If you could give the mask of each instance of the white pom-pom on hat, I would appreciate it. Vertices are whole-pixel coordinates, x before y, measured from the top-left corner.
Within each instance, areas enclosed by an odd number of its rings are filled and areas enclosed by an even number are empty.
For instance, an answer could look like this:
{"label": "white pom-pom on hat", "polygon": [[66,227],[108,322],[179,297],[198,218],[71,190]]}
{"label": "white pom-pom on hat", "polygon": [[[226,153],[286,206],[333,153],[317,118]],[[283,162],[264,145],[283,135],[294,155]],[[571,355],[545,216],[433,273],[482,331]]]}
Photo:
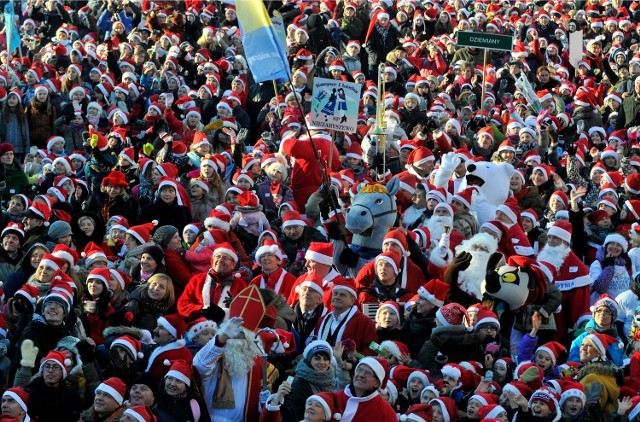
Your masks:
{"label": "white pom-pom on hat", "polygon": [[152,223],[155,227],[156,226],[160,223],[159,222],[158,220],[152,220],[151,224]]}
{"label": "white pom-pom on hat", "polygon": [[145,356],[144,355],[142,352],[138,352],[137,355],[138,358],[141,359]]}
{"label": "white pom-pom on hat", "polygon": [[64,365],[66,366],[70,366],[72,363],[72,361],[68,358],[67,357],[64,361]]}
{"label": "white pom-pom on hat", "polygon": [[341,420],[342,416],[343,415],[339,413],[335,413],[333,416],[333,418],[337,421]]}
{"label": "white pom-pom on hat", "polygon": [[168,367],[171,366],[171,362],[167,359],[166,358],[163,362],[163,365]]}

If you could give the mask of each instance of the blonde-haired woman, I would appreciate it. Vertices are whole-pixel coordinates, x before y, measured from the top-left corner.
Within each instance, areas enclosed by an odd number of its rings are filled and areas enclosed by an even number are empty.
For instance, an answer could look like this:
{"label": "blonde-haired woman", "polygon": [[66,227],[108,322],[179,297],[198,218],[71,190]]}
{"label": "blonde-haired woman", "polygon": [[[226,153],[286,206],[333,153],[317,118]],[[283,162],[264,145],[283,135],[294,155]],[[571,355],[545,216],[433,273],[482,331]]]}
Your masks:
{"label": "blonde-haired woman", "polygon": [[152,276],[143,284],[131,293],[129,301],[118,313],[127,324],[133,326],[150,331],[151,332],[157,325],[157,319],[170,311],[174,306],[176,299],[174,284],[172,280],[168,275],[159,273]]}

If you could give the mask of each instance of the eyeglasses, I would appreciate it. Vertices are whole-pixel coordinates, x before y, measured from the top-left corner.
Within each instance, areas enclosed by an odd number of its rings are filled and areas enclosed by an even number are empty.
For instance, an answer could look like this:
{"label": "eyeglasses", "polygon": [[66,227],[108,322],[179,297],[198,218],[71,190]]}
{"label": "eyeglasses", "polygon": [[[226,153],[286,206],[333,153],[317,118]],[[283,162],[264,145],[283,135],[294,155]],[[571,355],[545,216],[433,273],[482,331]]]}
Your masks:
{"label": "eyeglasses", "polygon": [[493,331],[497,332],[498,330],[499,329],[495,326],[489,325],[486,325],[479,327],[478,330],[483,331]]}
{"label": "eyeglasses", "polygon": [[364,369],[365,368],[359,367],[355,369],[355,375],[360,375],[365,377],[366,378],[371,378],[375,376],[375,375],[372,371]]}
{"label": "eyeglasses", "polygon": [[233,261],[234,260],[230,257],[222,255],[214,255],[214,260],[218,261],[222,261],[227,262]]}
{"label": "eyeglasses", "polygon": [[54,364],[45,364],[43,367],[43,371],[57,372],[62,371],[62,369],[60,365]]}

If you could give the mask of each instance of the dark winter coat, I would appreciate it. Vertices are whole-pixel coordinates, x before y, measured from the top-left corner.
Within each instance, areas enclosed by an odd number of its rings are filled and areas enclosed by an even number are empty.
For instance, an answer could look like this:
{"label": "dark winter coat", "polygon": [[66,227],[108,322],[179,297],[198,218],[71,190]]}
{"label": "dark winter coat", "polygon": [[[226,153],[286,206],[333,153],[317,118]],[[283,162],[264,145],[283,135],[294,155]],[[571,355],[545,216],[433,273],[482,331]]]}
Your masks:
{"label": "dark winter coat", "polygon": [[189,208],[185,206],[179,205],[175,199],[172,204],[167,204],[158,198],[156,201],[142,208],[138,220],[138,224],[148,223],[154,220],[158,220],[158,227],[165,225],[171,225],[177,228],[181,234],[185,226],[191,222],[191,214]]}
{"label": "dark winter coat", "polygon": [[422,347],[420,351],[414,359],[418,361],[421,368],[429,370],[432,376],[440,379],[442,375],[440,370],[444,363],[449,362],[475,361],[484,362],[485,354],[480,340],[477,334],[469,332],[464,326],[443,327],[434,328],[428,341]]}
{"label": "dark winter coat", "polygon": [[421,349],[424,343],[430,338],[432,331],[435,327],[435,313],[424,317],[420,316],[415,310],[412,310],[404,324],[402,330],[400,337],[400,341],[407,345],[411,356],[415,357]]}
{"label": "dark winter coat", "polygon": [[39,422],[74,422],[78,421],[82,408],[82,402],[78,393],[71,388],[67,387],[63,380],[58,388],[54,388],[47,386],[44,382],[42,377],[38,377],[28,385],[25,389],[29,394],[29,414],[32,420]]}
{"label": "dark winter coat", "polygon": [[[114,203],[108,208],[108,217],[119,215],[124,217],[131,223],[136,222],[136,215],[137,211],[136,208],[130,200],[125,201],[122,197],[118,197]],[[105,194],[97,190],[84,204],[84,211],[90,212],[102,216],[104,219],[103,210],[105,199]]]}

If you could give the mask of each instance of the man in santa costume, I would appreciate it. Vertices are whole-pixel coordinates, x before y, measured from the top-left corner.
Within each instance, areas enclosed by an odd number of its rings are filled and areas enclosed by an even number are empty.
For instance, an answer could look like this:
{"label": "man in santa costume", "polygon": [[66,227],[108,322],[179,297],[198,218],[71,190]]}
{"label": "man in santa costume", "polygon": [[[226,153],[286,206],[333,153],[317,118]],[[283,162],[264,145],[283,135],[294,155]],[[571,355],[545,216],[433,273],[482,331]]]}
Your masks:
{"label": "man in santa costume", "polygon": [[[405,165],[406,171],[416,177],[418,182],[428,182],[430,173],[433,171],[435,163],[435,157],[432,151],[428,148],[423,146],[419,146],[412,151],[407,160],[407,164]],[[399,177],[402,179],[405,172],[399,174]]]}
{"label": "man in santa costume", "polygon": [[324,289],[323,286],[323,280],[313,272],[304,274],[304,281],[299,285],[298,294],[299,299],[293,307],[296,318],[293,322],[293,327],[300,337],[297,342],[298,350],[301,354],[305,346],[308,338],[313,332],[320,318],[325,315],[328,311],[323,302]]}
{"label": "man in santa costume", "polygon": [[[308,400],[314,400],[319,403],[323,411],[320,418],[311,418],[306,411],[304,421],[331,421],[352,422],[368,422],[373,420],[386,421],[394,421],[398,419],[394,410],[388,402],[379,394],[379,390],[384,390],[387,385],[388,366],[386,360],[380,358],[366,357],[358,361],[352,382],[343,390],[335,392],[324,392],[311,396]],[[272,421],[279,420],[272,417],[267,417],[266,413],[279,414],[280,405],[284,402],[284,396],[279,390],[279,394],[275,394],[269,397],[264,416],[264,421]],[[282,390],[287,390],[285,386]]]}
{"label": "man in santa costume", "polygon": [[330,150],[333,148],[332,159],[332,163],[330,163],[328,172],[339,172],[341,165],[337,148],[332,142],[330,136],[321,133],[317,131],[311,131],[312,134],[303,136],[299,139],[290,138],[282,141],[280,147],[280,152],[289,157],[293,158],[294,162],[291,177],[291,188],[294,194],[295,202],[300,206],[304,206],[307,202],[309,198],[318,188],[323,183],[322,176],[322,172],[318,162],[318,151],[321,155],[320,159],[323,166],[325,162],[329,161]]}
{"label": "man in santa costume", "polygon": [[503,224],[507,229],[507,235],[504,243],[505,255],[509,256],[516,255],[531,257],[535,256],[535,252],[531,246],[528,238],[522,226],[522,221],[520,217],[520,209],[517,200],[512,197],[497,207],[496,212],[495,219]]}
{"label": "man in santa costume", "polygon": [[471,260],[468,268],[458,273],[457,283],[461,290],[473,296],[478,301],[482,300],[481,284],[485,277],[488,263],[490,256],[498,250],[498,243],[496,239],[488,233],[480,232],[468,240],[463,241],[455,250],[457,256],[464,252],[471,254]]}
{"label": "man in santa costume", "polygon": [[201,381],[201,389],[211,421],[257,421],[259,417],[259,410],[263,365],[260,355],[260,351],[254,342],[256,331],[265,315],[265,306],[257,286],[250,285],[234,298],[229,311],[230,319],[220,326],[216,334],[195,356],[193,360],[194,368],[198,371]]}
{"label": "man in santa costume", "polygon": [[372,320],[362,313],[355,304],[357,296],[356,292],[355,285],[352,279],[342,278],[333,284],[331,299],[331,303],[333,311],[323,316],[316,327],[314,334],[317,339],[324,340],[333,346],[347,339],[352,339],[356,345],[355,351],[370,353],[368,347],[372,341],[377,341],[377,336],[375,326]]}
{"label": "man in santa costume", "polygon": [[[382,250],[383,253],[391,251],[397,253],[401,258],[399,273],[396,278],[399,282],[398,286],[412,293],[417,293],[419,287],[426,283],[425,275],[421,269],[409,258],[410,254],[406,236],[406,231],[398,229],[393,229],[388,232],[383,239]],[[370,287],[373,282],[376,278],[375,265],[376,267],[375,259],[367,263],[358,273],[355,279],[356,287],[358,292]]]}
{"label": "man in santa costume", "polygon": [[465,240],[463,235],[453,229],[454,207],[448,203],[442,202],[437,204],[434,209],[434,213],[427,223],[427,227],[433,240],[439,242],[437,247],[432,250],[430,254],[430,264],[428,268],[429,274],[435,277],[442,279],[444,270],[454,257],[455,248]]}
{"label": "man in santa costume", "polygon": [[538,255],[538,261],[551,264],[557,270],[557,276],[555,280],[555,285],[562,293],[561,312],[555,314],[556,330],[557,334],[556,339],[560,340],[568,333],[572,331],[575,324],[582,314],[589,312],[590,300],[590,286],[592,282],[589,272],[589,268],[581,261],[571,249],[570,245],[572,232],[572,225],[568,222],[557,222],[548,229],[548,242]]}
{"label": "man in santa costume", "polygon": [[192,277],[178,301],[177,306],[178,311],[183,317],[191,319],[202,316],[219,322],[219,307],[227,312],[231,300],[248,285],[247,274],[243,271],[234,271],[239,258],[236,252],[229,243],[225,242],[217,245],[211,258],[211,269],[206,273],[198,274]]}
{"label": "man in santa costume", "polygon": [[250,283],[255,284],[260,288],[267,288],[273,290],[278,294],[283,296],[288,297],[296,280],[295,276],[284,270],[282,263],[286,256],[280,247],[276,242],[267,240],[264,245],[260,246],[255,253],[255,261],[261,268],[261,275],[255,277]]}
{"label": "man in santa costume", "polygon": [[[332,243],[326,242],[311,242],[305,254],[305,258],[306,262],[305,267],[308,273],[314,272],[317,276],[322,279],[323,295],[323,303],[326,308],[331,309],[331,286],[343,278],[339,272],[333,267],[333,260],[334,248]],[[289,305],[293,306],[299,301],[300,286],[306,279],[306,274],[302,274],[295,282],[292,287],[288,299]]]}
{"label": "man in santa costume", "polygon": [[167,359],[171,361],[182,359],[191,364],[193,359],[193,355],[189,349],[185,347],[185,342],[183,338],[186,332],[186,325],[181,315],[175,314],[171,314],[158,318],[156,327],[153,332],[153,340],[157,346],[152,351],[148,359],[147,372],[152,372],[158,380],[163,379],[170,368],[163,363]]}

